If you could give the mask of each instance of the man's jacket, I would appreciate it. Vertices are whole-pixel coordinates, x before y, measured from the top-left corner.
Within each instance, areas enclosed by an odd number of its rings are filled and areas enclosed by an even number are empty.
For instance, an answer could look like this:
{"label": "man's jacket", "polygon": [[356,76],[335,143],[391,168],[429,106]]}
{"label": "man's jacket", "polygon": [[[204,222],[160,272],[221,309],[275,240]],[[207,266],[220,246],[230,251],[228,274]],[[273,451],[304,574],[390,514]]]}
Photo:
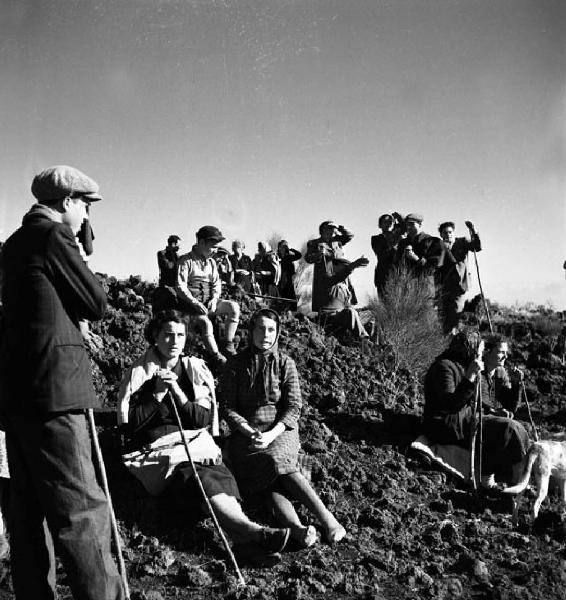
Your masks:
{"label": "man's jacket", "polygon": [[68,411],[98,406],[92,382],[91,367],[78,325],[79,320],[98,320],[102,318],[106,305],[106,294],[95,276],[86,265],[81,256],[70,226],[53,220],[52,211],[41,205],[34,205],[24,218],[22,226],[7,240],[3,250],[4,283],[2,293],[4,313],[4,327],[0,348],[0,406],[2,410],[37,413]]}

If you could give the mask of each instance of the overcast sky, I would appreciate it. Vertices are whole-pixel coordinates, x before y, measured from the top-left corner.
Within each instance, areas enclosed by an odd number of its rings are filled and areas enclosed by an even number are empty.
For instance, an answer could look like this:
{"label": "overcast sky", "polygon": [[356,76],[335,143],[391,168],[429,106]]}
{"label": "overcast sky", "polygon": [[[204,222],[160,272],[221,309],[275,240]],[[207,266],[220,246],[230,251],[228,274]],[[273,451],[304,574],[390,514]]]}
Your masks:
{"label": "overcast sky", "polygon": [[484,251],[478,255],[486,296],[504,303],[551,300],[557,308],[565,308],[566,223],[566,2],[559,0],[52,0],[2,0],[0,7],[0,117],[1,121],[0,240],[15,230],[32,201],[29,189],[33,174],[52,164],[72,164],[98,180],[105,200],[93,208],[92,221],[96,236],[92,269],[121,277],[138,273],[153,281],[157,276],[156,252],[172,232],[181,235],[183,251],[188,251],[201,224],[216,224],[228,239],[243,238],[252,254],[258,241],[277,231],[297,248],[316,233],[321,220],[334,219],[355,232],[355,240],[346,248],[348,257],[371,256],[371,266],[354,274],[357,289],[370,292],[374,260],[369,242],[382,212],[423,212],[425,229],[433,234],[441,220],[456,220],[458,234],[465,235],[464,219],[472,219],[481,233]]}

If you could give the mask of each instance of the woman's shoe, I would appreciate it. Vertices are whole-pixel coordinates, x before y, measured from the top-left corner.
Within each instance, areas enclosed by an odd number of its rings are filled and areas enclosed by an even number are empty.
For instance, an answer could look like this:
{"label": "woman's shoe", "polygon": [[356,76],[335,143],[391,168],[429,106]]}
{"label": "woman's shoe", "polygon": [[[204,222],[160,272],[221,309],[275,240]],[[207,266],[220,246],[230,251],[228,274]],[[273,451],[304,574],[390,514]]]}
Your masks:
{"label": "woman's shoe", "polygon": [[285,548],[290,536],[290,528],[277,528],[263,527],[260,534],[259,544],[268,551],[272,553],[279,553]]}

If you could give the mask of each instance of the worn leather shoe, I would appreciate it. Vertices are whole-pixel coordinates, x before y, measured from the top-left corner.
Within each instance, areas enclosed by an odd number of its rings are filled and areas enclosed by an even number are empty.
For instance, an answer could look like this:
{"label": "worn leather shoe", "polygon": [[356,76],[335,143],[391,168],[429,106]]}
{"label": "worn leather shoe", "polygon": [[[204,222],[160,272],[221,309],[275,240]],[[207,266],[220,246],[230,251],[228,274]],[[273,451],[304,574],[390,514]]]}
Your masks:
{"label": "worn leather shoe", "polygon": [[279,553],[284,549],[289,539],[290,533],[290,528],[276,528],[264,527],[261,532],[259,544],[268,551],[274,553]]}
{"label": "worn leather shoe", "polygon": [[233,552],[238,563],[258,567],[273,567],[281,561],[281,556],[279,553],[269,552],[264,548],[255,542],[247,542],[239,544],[233,546]]}

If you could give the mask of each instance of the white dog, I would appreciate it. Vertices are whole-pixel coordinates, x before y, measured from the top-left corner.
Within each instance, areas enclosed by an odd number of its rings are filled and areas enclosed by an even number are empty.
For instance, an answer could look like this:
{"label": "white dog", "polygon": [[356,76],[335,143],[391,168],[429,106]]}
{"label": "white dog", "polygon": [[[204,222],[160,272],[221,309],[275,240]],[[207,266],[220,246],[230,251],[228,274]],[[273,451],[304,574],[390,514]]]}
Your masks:
{"label": "white dog", "polygon": [[518,521],[518,510],[521,497],[528,484],[532,474],[536,491],[536,498],[532,509],[533,521],[537,518],[541,505],[548,493],[549,480],[552,477],[561,481],[560,492],[562,503],[566,507],[566,441],[539,441],[532,444],[522,462],[522,474],[519,475],[520,479],[516,485],[503,489],[504,493],[516,495],[513,502],[513,521],[516,525]]}

